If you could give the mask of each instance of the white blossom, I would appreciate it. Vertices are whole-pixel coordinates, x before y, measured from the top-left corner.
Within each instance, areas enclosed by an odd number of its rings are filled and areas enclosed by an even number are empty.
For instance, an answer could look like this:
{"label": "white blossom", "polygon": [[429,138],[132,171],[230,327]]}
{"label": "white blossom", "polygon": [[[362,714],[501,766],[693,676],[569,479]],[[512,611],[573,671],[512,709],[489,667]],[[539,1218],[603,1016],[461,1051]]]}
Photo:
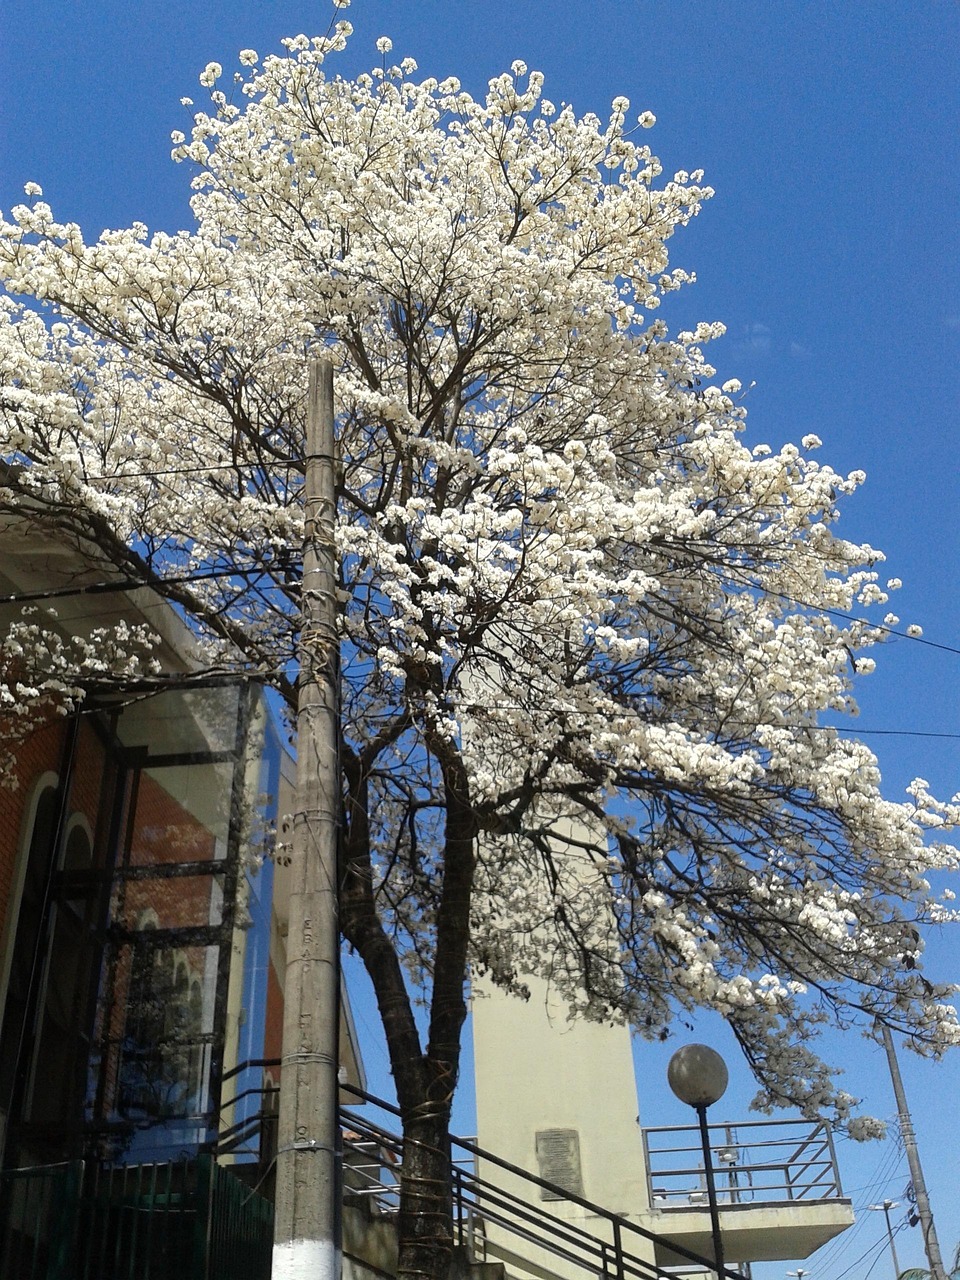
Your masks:
{"label": "white blossom", "polygon": [[209,62],[199,77],[199,83],[205,87],[212,87],[215,83],[222,75],[222,65],[216,62]]}
{"label": "white blossom", "polygon": [[[324,37],[290,36],[281,55],[242,54],[241,107],[215,88],[223,68],[211,62],[200,77],[212,97],[173,152],[193,167],[193,230],[151,235],[141,223],[88,240],[41,201],[18,205],[0,226],[0,423],[5,461],[0,511],[43,532],[49,521],[98,565],[160,581],[193,628],[207,666],[255,674],[296,707],[307,359],[325,354],[335,366],[340,462],[336,539],[343,669],[344,776],[372,910],[408,960],[408,981],[431,985],[445,857],[464,874],[470,963],[513,990],[545,970],[578,1015],[627,1019],[655,1038],[678,1011],[705,1005],[722,1011],[757,1067],[762,1108],[790,1099],[846,1123],[855,1105],[814,1051],[816,1033],[831,1021],[893,1024],[934,1056],[960,1038],[950,985],[923,977],[905,928],[955,922],[943,879],[957,870],[957,851],[939,840],[960,814],[917,779],[904,803],[885,798],[870,749],[832,727],[856,712],[856,677],[871,670],[886,618],[878,550],[837,536],[839,508],[864,479],[807,458],[819,437],[774,449],[750,440],[737,378],[718,385],[707,347],[724,333],[715,319],[671,335],[655,307],[694,277],[670,263],[673,239],[713,195],[699,168],[664,179],[659,159],[622,129],[623,99],[608,123],[542,99],[543,77],[518,62],[475,100],[455,78],[414,80],[412,59],[346,80],[327,70],[351,32],[340,22]],[[0,708],[13,724],[78,703],[94,670],[112,679],[151,660],[144,638],[105,637],[95,650],[72,651],[53,619],[32,617],[7,630],[0,651]],[[364,946],[349,901],[343,915],[346,936]]]}

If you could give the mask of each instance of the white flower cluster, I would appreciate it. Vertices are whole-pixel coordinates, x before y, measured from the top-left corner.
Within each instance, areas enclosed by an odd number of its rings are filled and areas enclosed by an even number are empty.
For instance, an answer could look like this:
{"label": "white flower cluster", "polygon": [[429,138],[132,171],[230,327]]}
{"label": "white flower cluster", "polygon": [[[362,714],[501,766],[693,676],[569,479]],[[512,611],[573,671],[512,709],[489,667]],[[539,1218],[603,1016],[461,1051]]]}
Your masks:
{"label": "white flower cluster", "polygon": [[153,653],[158,639],[143,626],[132,627],[121,620],[111,627],[94,629],[88,637],[71,635],[58,626],[56,612],[25,608],[20,618],[7,626],[0,640],[0,717],[4,727],[0,758],[0,786],[12,789],[17,785],[17,758],[21,745],[37,728],[54,716],[66,715],[82,703],[91,684],[122,689],[131,681],[158,673],[160,667]]}
{"label": "white flower cluster", "polygon": [[[174,139],[174,156],[194,166],[193,231],[150,237],[140,223],[90,242],[37,198],[0,221],[0,420],[6,464],[0,502],[24,520],[47,518],[121,567],[177,578],[171,594],[211,659],[258,672],[294,707],[299,627],[307,357],[326,353],[335,363],[339,454],[337,523],[347,805],[370,906],[429,985],[446,867],[467,885],[458,901],[475,965],[520,990],[527,974],[546,971],[580,1013],[630,1019],[645,1035],[660,1035],[675,1008],[709,1004],[728,1016],[764,1083],[763,1106],[790,1097],[846,1119],[853,1104],[809,1047],[823,1019],[884,1018],[934,1054],[959,1037],[948,988],[921,978],[907,927],[954,916],[930,886],[956,867],[956,851],[923,839],[957,823],[957,805],[937,801],[920,781],[905,805],[884,799],[872,753],[822,723],[856,709],[853,683],[890,624],[841,620],[886,605],[875,551],[835,536],[838,502],[863,481],[810,459],[817,435],[776,451],[747,444],[740,381],[717,384],[704,350],[724,326],[707,322],[672,337],[651,312],[693,276],[670,265],[668,243],[713,194],[697,169],[663,181],[660,161],[627,132],[628,101],[615,99],[606,123],[543,98],[543,77],[517,62],[476,101],[454,78],[414,80],[412,59],[390,64],[390,40],[378,41],[379,64],[351,81],[325,70],[351,33],[342,21],[325,37],[292,36],[281,56],[242,51],[242,107],[223,98],[219,63],[202,72],[213,105]],[[74,698],[84,658],[55,658],[37,635],[31,664],[64,688],[10,675],[9,710]],[[48,304],[47,321],[14,294]]]}

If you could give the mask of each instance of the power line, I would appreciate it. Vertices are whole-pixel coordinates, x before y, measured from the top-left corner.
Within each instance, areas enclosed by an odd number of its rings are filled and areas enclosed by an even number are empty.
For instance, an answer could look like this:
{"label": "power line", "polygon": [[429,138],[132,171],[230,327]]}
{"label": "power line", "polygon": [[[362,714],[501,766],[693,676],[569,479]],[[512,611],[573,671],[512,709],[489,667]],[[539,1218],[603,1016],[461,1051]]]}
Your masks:
{"label": "power line", "polygon": [[[792,596],[761,585],[739,580],[728,570],[722,576],[734,587],[756,591],[799,608],[821,613],[831,617],[868,626],[873,630],[935,649],[960,656],[960,647],[928,639],[883,623],[873,623],[866,619],[842,610],[799,600]],[[240,462],[229,462],[190,467],[181,467],[120,473],[114,475],[85,477],[85,482],[93,484],[142,479],[206,473],[225,470],[240,471],[244,469]],[[802,554],[826,562],[829,558],[804,546],[792,547],[792,554]],[[301,458],[271,458],[271,465],[294,466],[303,462]],[[358,461],[349,463],[349,469],[364,470],[379,476],[380,469]],[[674,553],[679,549],[671,548]]]}
{"label": "power line", "polygon": [[[90,484],[109,483],[125,480],[135,480],[194,474],[205,474],[218,471],[249,471],[252,466],[256,470],[257,463],[242,464],[238,462],[226,462],[184,467],[136,471],[125,471],[107,475],[84,476],[84,483]],[[303,460],[299,458],[271,458],[270,463],[274,466],[303,466]]]}
{"label": "power line", "polygon": [[179,575],[149,579],[118,579],[111,581],[104,581],[72,587],[52,588],[28,592],[17,592],[0,597],[0,605],[26,603],[90,594],[104,594],[148,588],[155,590],[167,585],[179,585],[199,581],[228,577],[250,577],[254,571],[233,568],[221,570],[209,570]]}
{"label": "power line", "polygon": [[[124,579],[34,592],[19,592],[0,597],[0,604],[12,604],[84,594],[106,593],[147,587],[158,588],[168,584],[174,585],[210,579],[235,577],[244,578],[263,576],[269,572],[268,567],[246,569],[235,567],[227,569],[204,571],[170,577],[158,577],[151,580]],[[785,601],[799,608],[812,610],[847,621],[859,622],[879,632],[960,656],[960,648],[918,636],[838,610],[822,607],[799,601],[783,593],[757,588],[763,593]]]}
{"label": "power line", "polygon": [[[960,655],[960,647],[953,646],[927,639],[882,623],[872,623],[867,619],[839,610],[798,600],[784,593],[778,592],[762,586],[754,588],[764,594],[801,608],[820,613],[843,620],[862,624],[885,634],[908,640],[914,643],[954,654]],[[729,579],[736,585],[745,586],[749,589],[749,584],[737,583],[735,579]]]}
{"label": "power line", "polygon": [[[864,1275],[863,1280],[867,1280],[880,1260],[884,1256],[883,1251],[879,1251],[873,1259]],[[895,1269],[899,1277],[899,1268],[897,1263],[895,1263]]]}
{"label": "power line", "polygon": [[960,733],[888,729],[867,729],[851,728],[832,725],[818,725],[813,727],[821,730],[832,729],[839,733],[851,735],[858,737],[869,736],[889,736],[923,738],[946,740],[960,740]]}
{"label": "power line", "polygon": [[865,1251],[834,1278],[834,1280],[843,1280],[850,1272],[873,1252],[876,1251],[875,1263],[877,1259],[882,1256],[886,1249],[887,1243],[886,1235],[884,1233],[880,1238],[870,1245]]}
{"label": "power line", "polygon": [[[265,684],[273,676],[284,676],[291,679],[290,662],[282,666],[256,666],[252,671],[239,668],[231,671],[220,668],[210,670],[202,669],[188,675],[178,674],[153,676],[135,683],[147,690],[154,685],[162,689],[172,678],[191,684],[201,684],[209,678],[247,680]],[[889,729],[850,728],[832,725],[812,725],[805,727],[821,732],[832,731],[857,737],[874,736],[912,737],[940,740],[960,741],[960,733],[935,732]],[[373,713],[347,717],[347,723],[391,723],[401,712]],[[524,712],[529,709],[523,705],[499,703],[490,708],[481,708],[475,704],[462,708],[468,714],[474,714],[481,710]],[[0,597],[0,604],[10,602],[14,597]],[[105,687],[110,682],[108,677],[100,683]],[[140,587],[149,584],[137,583]]]}
{"label": "power line", "polygon": [[[230,569],[197,571],[179,575],[142,579],[129,578],[27,592],[15,592],[0,597],[0,605],[24,604],[87,595],[115,593],[147,588],[158,591],[169,585],[182,585],[203,581],[234,578],[249,579],[263,574],[265,570],[241,569],[235,567]],[[880,728],[874,729],[851,726],[820,724],[807,727],[820,731],[832,731],[857,738],[883,736],[951,741],[960,741],[960,733]],[[960,649],[926,640],[884,627],[882,629],[907,639],[960,655]],[[494,709],[523,711],[527,709],[522,704],[500,704]],[[283,674],[283,668],[260,669],[260,675]],[[839,616],[855,620],[852,616],[828,610]],[[770,593],[786,600],[791,599],[779,593]],[[386,714],[379,719],[388,720],[393,716]],[[801,607],[805,607],[802,602],[791,601]]]}

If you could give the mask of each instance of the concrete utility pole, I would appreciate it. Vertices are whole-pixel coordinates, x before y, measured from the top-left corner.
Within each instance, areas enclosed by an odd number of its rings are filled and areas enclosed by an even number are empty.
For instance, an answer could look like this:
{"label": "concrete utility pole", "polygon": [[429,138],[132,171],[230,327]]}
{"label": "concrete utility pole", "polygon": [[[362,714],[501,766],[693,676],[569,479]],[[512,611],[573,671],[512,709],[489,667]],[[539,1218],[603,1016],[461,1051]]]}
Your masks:
{"label": "concrete utility pole", "polygon": [[340,1274],[338,1123],[339,940],[337,858],[340,799],[338,748],[339,734],[339,652],[337,623],[335,533],[335,476],[332,366],[328,360],[310,362],[305,462],[303,579],[297,724],[297,795],[292,834],[290,903],[280,1097],[273,1280],[337,1280]]}
{"label": "concrete utility pole", "polygon": [[881,1025],[881,1032],[887,1057],[898,1111],[899,1127],[908,1160],[917,1211],[921,1226],[925,1250],[933,1280],[947,1280],[931,1210],[911,1117],[908,1107],[891,1032],[886,1025]]}

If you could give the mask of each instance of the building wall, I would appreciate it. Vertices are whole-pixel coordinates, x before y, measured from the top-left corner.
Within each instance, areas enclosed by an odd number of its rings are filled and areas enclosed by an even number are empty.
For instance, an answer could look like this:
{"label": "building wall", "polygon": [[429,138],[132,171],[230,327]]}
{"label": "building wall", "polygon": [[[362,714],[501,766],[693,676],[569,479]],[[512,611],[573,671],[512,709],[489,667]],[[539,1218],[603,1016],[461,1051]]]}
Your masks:
{"label": "building wall", "polygon": [[[549,1180],[550,1156],[537,1136],[562,1131],[576,1135],[582,1198],[627,1218],[646,1212],[648,1197],[629,1028],[567,1020],[566,1007],[541,980],[527,979],[532,991],[529,1001],[482,986],[472,1002],[479,1145],[511,1163]],[[542,1201],[553,1212],[565,1216],[581,1214],[570,1201]]]}
{"label": "building wall", "polygon": [[24,825],[28,807],[33,799],[32,782],[48,771],[56,772],[60,766],[66,724],[62,719],[35,732],[19,748],[14,786],[0,788],[0,919],[2,926],[0,937],[0,1003],[5,989],[2,961],[10,930],[15,924],[15,898],[17,891],[18,857],[25,834]]}
{"label": "building wall", "polygon": [[[649,1198],[629,1028],[569,1018],[568,1004],[546,978],[523,974],[530,998],[522,999],[478,978],[473,981],[472,1013],[478,1144],[503,1160],[639,1226],[647,1226]],[[561,894],[584,895],[596,904],[596,928],[605,923],[606,886],[583,851],[588,845],[603,849],[607,835],[576,814],[555,818],[553,858]],[[536,1208],[610,1244],[609,1220],[570,1199],[530,1186],[489,1162],[481,1162],[481,1175],[522,1200],[533,1198]],[[554,886],[545,880],[524,885],[526,895],[541,904],[542,919],[551,919]],[[555,1275],[577,1275],[577,1271],[544,1252],[535,1257],[542,1270]],[[494,1226],[487,1226],[491,1247],[516,1252],[516,1241]],[[652,1262],[652,1246],[633,1232],[623,1247]],[[544,957],[543,972],[549,973],[554,939],[546,928],[539,940]],[[511,1271],[511,1257],[499,1255]]]}

